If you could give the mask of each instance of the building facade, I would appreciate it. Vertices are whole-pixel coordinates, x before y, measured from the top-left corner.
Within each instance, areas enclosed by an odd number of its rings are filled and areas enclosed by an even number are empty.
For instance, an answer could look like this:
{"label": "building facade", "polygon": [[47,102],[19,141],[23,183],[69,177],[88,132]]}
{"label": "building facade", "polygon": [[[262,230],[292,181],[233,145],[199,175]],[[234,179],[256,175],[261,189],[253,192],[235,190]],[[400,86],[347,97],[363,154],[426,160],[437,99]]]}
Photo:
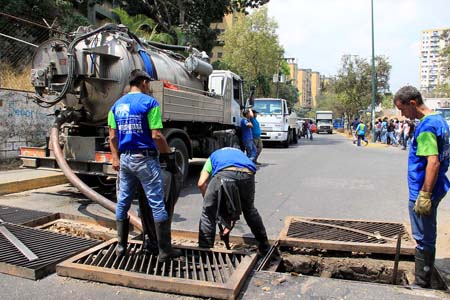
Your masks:
{"label": "building facade", "polygon": [[316,108],[317,106],[317,101],[320,94],[321,88],[321,78],[320,73],[316,71],[312,71],[311,74],[311,100],[312,108]]}
{"label": "building facade", "polygon": [[444,47],[450,45],[450,37],[443,39],[441,37],[445,30],[450,30],[450,28],[445,28],[443,29],[437,29],[423,30],[421,34],[420,61],[420,88],[422,92],[430,93],[439,85],[450,83],[450,79],[445,74],[445,61],[442,60],[440,53]]}
{"label": "building facade", "polygon": [[223,17],[222,22],[215,23],[211,23],[210,28],[219,30],[218,41],[217,39],[218,45],[214,47],[213,48],[210,55],[210,62],[213,63],[217,61],[222,59],[223,53],[224,43],[222,39],[221,38],[221,34],[226,30],[231,28],[236,21],[237,19],[238,13],[235,12],[228,14]]}
{"label": "building facade", "polygon": [[299,69],[298,72],[297,80],[298,84],[297,86],[299,91],[299,98],[300,106],[305,109],[313,109],[312,97],[311,82],[311,78],[312,70],[310,69]]}

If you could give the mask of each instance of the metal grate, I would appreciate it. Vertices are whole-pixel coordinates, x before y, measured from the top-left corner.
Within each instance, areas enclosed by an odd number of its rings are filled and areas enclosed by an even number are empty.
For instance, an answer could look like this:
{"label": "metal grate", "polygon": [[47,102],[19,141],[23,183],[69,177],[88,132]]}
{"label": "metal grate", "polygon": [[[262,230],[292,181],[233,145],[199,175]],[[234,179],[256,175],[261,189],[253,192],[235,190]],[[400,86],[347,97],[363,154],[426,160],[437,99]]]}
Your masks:
{"label": "metal grate", "polygon": [[396,249],[396,240],[400,232],[402,239],[402,243],[401,254],[409,255],[414,253],[415,245],[404,224],[391,222],[382,222],[358,220],[321,219],[316,218],[287,217],[285,227],[281,233],[280,238],[281,245],[286,245],[302,247],[311,247],[331,250],[354,251],[394,254]]}
{"label": "metal grate", "polygon": [[53,213],[25,209],[7,206],[0,205],[0,219],[6,222],[17,224],[23,224],[39,219],[51,216]]}
{"label": "metal grate", "polygon": [[127,254],[122,257],[117,257],[114,252],[118,240],[114,239],[88,250],[58,265],[57,270],[58,275],[93,280],[114,284],[118,284],[131,287],[167,292],[221,299],[235,299],[246,277],[256,261],[256,254],[248,255],[248,253],[225,250],[210,250],[192,247],[176,247],[183,250],[184,255],[182,259],[161,263],[157,256],[147,255],[142,254],[142,243],[138,241],[130,241],[127,250]]}
{"label": "metal grate", "polygon": [[0,234],[0,272],[8,274],[36,280],[54,272],[56,264],[67,258],[99,243],[98,241],[65,235],[38,229],[30,228],[24,226],[6,223],[2,225],[36,255],[38,259],[31,261],[25,256],[12,244],[7,240],[3,234]]}

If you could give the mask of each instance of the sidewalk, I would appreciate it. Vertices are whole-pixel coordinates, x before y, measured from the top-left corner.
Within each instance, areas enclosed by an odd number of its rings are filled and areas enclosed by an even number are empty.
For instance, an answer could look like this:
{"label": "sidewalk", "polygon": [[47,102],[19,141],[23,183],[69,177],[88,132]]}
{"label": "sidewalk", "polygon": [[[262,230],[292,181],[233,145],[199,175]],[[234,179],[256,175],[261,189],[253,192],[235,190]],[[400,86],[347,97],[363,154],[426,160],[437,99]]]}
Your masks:
{"label": "sidewalk", "polygon": [[[371,141],[371,137],[370,140],[368,137],[369,143],[367,146],[367,147],[374,148],[388,148],[388,145],[386,144],[378,143],[374,143]],[[343,133],[335,131],[338,134],[349,139],[353,139],[353,138],[350,134],[343,132]]]}
{"label": "sidewalk", "polygon": [[67,183],[68,181],[63,173],[59,171],[38,169],[28,169],[27,168],[14,170],[0,171],[0,195],[20,192],[28,190],[52,186]]}

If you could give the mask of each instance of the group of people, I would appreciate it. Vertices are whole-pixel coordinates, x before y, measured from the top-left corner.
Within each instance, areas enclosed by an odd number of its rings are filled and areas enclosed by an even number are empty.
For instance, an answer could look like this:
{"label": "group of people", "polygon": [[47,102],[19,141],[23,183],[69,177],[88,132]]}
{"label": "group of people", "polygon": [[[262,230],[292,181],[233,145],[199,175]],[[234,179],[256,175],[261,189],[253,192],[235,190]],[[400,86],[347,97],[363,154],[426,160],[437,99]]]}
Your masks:
{"label": "group of people", "polygon": [[378,142],[389,145],[402,146],[402,150],[406,150],[408,146],[410,141],[414,135],[416,125],[415,121],[407,119],[400,121],[396,118],[388,120],[388,118],[386,117],[382,119],[378,119],[375,123],[375,141]]}
{"label": "group of people", "polygon": [[313,133],[316,132],[316,126],[312,120],[307,120],[302,123],[302,129],[301,127],[302,132],[301,137],[305,137],[307,139],[313,140]]}
{"label": "group of people", "polygon": [[[177,172],[175,158],[161,132],[162,124],[158,102],[149,93],[150,76],[142,71],[133,71],[130,81],[131,91],[118,100],[111,109],[108,119],[113,168],[119,172],[119,188],[116,214],[118,237],[117,255],[124,255],[127,247],[128,227],[128,219],[127,214],[138,183],[142,185],[153,214],[157,235],[160,261],[165,261],[182,255],[181,251],[173,248],[171,244],[171,217],[164,205],[164,194],[158,157],[162,156],[167,163],[167,169],[171,172]],[[430,287],[432,270],[435,257],[437,208],[450,187],[450,183],[446,175],[449,164],[449,128],[445,120],[438,114],[433,113],[424,103],[420,92],[412,86],[405,86],[395,94],[394,103],[404,116],[412,120],[420,119],[420,123],[412,130],[411,122],[403,122],[403,133],[413,134],[405,138],[405,145],[410,141],[410,154],[408,160],[409,211],[413,236],[417,243],[415,258],[415,285],[422,287]],[[258,156],[251,129],[257,127],[255,112],[250,109],[245,113],[246,118],[242,123],[242,128],[251,130],[242,132],[247,155],[235,148],[224,148],[214,151],[203,166],[198,182],[198,186],[204,199],[202,212],[199,224],[199,247],[213,248],[217,222],[220,228],[224,227],[222,234],[228,234],[241,212],[258,242],[258,249],[261,254],[267,253],[270,248],[265,228],[260,215],[254,205],[256,162]],[[388,137],[395,143],[399,140],[394,134],[395,125],[388,132],[389,124],[401,122],[382,120],[380,140],[386,142]],[[366,128],[362,120],[358,120],[355,129],[359,144],[363,141]]]}
{"label": "group of people", "polygon": [[248,158],[252,161],[257,165],[261,164],[257,160],[261,153],[263,148],[263,144],[261,138],[261,130],[260,125],[257,119],[257,111],[250,108],[243,111],[243,117],[240,122],[241,136],[243,145]]}
{"label": "group of people", "polygon": [[[158,255],[159,261],[163,262],[183,256],[182,251],[171,246],[171,213],[165,202],[165,193],[163,187],[163,178],[161,173],[160,158],[167,163],[166,170],[174,174],[179,172],[176,162],[175,152],[170,148],[161,130],[163,128],[160,107],[156,99],[149,95],[151,78],[148,73],[137,69],[131,73],[129,81],[130,90],[113,105],[108,116],[108,121],[112,159],[112,166],[118,173],[118,184],[116,218],[118,241],[115,251],[118,257],[125,255],[128,243],[129,225],[128,212],[138,187],[142,186],[151,215],[146,215],[141,209],[141,217],[143,226],[150,218],[154,224],[157,240],[156,245],[147,240],[144,231],[143,252]],[[258,252],[263,255],[269,251],[270,246],[262,219],[254,205],[256,161],[255,146],[252,138],[252,146],[248,142],[253,136],[251,131],[242,138],[250,154],[248,158],[240,149],[230,148],[223,148],[216,151],[208,158],[200,174],[198,186],[204,198],[203,208],[199,224],[199,247],[213,248],[217,221],[223,230],[220,234],[228,235],[241,213],[242,214],[258,242]],[[248,128],[259,128],[254,111],[247,111],[250,122]]]}

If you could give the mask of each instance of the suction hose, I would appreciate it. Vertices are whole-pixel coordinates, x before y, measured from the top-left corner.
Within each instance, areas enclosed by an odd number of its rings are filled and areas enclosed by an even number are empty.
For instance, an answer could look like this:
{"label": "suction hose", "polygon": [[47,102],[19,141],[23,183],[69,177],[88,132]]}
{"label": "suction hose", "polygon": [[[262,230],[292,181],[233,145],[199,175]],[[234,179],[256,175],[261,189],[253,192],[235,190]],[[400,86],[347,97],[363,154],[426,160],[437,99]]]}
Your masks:
{"label": "suction hose", "polygon": [[[59,131],[61,126],[63,122],[58,122],[58,117],[51,130],[51,134],[50,138],[52,145],[56,161],[59,167],[72,185],[79,189],[86,197],[99,204],[110,211],[115,212],[116,210],[116,204],[110,200],[96,192],[79,179],[70,167],[66,161],[63,154],[60,146],[59,135]],[[142,231],[142,226],[140,218],[132,212],[128,212],[131,224],[136,228]]]}

